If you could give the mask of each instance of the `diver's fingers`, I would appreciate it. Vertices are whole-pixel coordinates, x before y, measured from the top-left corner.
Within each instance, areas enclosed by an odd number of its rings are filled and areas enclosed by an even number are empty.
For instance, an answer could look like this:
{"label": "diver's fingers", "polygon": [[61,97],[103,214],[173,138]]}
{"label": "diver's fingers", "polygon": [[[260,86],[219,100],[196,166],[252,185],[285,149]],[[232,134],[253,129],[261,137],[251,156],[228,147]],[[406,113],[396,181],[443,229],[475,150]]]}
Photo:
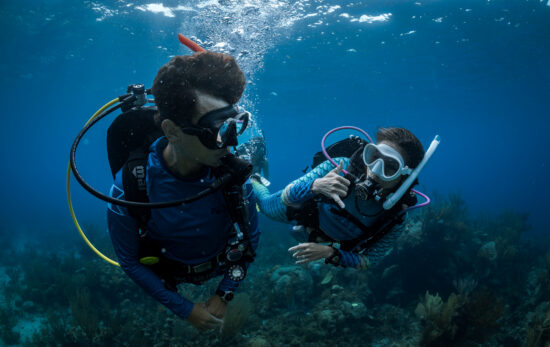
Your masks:
{"label": "diver's fingers", "polygon": [[207,321],[206,319],[206,321],[204,325],[208,328],[206,329],[213,329],[218,327],[223,324],[223,320],[216,317],[212,315],[211,314]]}
{"label": "diver's fingers", "polygon": [[314,252],[314,250],[309,248],[305,248],[307,249],[301,249],[295,252],[292,256],[295,257],[299,257],[308,256]]}
{"label": "diver's fingers", "polygon": [[347,179],[343,177],[338,175],[337,177],[336,175],[336,180],[340,183],[346,186],[349,186],[350,185],[350,181]]}
{"label": "diver's fingers", "polygon": [[297,250],[304,249],[310,246],[312,244],[310,243],[301,243],[288,249],[289,252],[292,252]]}
{"label": "diver's fingers", "polygon": [[343,196],[342,194],[347,194],[348,187],[343,184],[339,183],[335,183],[332,188],[334,192],[338,193],[338,195]]}
{"label": "diver's fingers", "polygon": [[312,251],[310,250],[302,250],[297,252],[292,255],[294,258],[298,258],[309,257],[312,253]]}
{"label": "diver's fingers", "polygon": [[340,208],[345,208],[345,205],[343,201],[341,200],[339,195],[337,194],[331,194],[330,197],[337,203]]}
{"label": "diver's fingers", "polygon": [[210,315],[210,321],[212,321],[216,323],[217,324],[223,324],[223,322],[224,322],[222,318],[219,318],[211,314]]}

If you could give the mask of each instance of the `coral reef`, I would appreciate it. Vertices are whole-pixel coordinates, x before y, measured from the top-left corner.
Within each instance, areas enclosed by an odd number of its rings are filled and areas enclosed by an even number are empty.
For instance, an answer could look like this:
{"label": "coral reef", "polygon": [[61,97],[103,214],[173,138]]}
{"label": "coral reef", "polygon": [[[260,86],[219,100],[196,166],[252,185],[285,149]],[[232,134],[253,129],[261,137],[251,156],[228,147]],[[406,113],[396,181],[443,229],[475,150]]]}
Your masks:
{"label": "coral reef", "polygon": [[[509,345],[550,346],[550,256],[548,239],[530,239],[528,217],[510,210],[496,216],[482,215],[470,216],[465,203],[457,193],[446,197],[435,195],[435,203],[419,212],[411,213],[406,230],[399,239],[394,251],[377,266],[365,271],[327,266],[321,262],[296,266],[286,250],[297,242],[289,237],[287,226],[267,221],[262,216],[263,234],[256,259],[236,297],[229,305],[222,331],[198,332],[149,297],[118,269],[97,258],[79,239],[61,238],[15,247],[10,246],[0,271],[0,344],[31,346],[268,346],[332,346],[336,345],[407,346],[496,346]],[[182,285],[178,288],[181,294],[197,302],[204,301],[215,291],[219,279],[213,279],[202,286]],[[88,226],[89,235],[100,248],[113,256],[108,235],[99,228]],[[35,322],[39,329],[24,328],[26,322]]]}
{"label": "coral reef", "polygon": [[304,302],[308,300],[309,294],[312,290],[313,284],[312,276],[306,268],[292,265],[288,266],[277,267],[273,272],[270,279],[272,284],[272,289],[271,294],[275,303],[286,309],[294,309],[298,305],[304,304]]}

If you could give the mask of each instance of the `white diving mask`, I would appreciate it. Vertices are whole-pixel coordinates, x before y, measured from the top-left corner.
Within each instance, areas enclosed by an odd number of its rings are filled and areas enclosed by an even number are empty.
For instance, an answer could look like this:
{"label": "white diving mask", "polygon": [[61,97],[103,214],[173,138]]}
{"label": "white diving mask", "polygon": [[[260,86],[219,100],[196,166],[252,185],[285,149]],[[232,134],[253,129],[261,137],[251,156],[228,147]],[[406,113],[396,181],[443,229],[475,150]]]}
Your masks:
{"label": "white diving mask", "polygon": [[375,144],[369,143],[364,148],[362,157],[364,164],[368,167],[369,171],[384,181],[392,181],[403,175],[409,175],[414,171],[405,164],[404,160],[399,152],[390,146],[385,144]]}

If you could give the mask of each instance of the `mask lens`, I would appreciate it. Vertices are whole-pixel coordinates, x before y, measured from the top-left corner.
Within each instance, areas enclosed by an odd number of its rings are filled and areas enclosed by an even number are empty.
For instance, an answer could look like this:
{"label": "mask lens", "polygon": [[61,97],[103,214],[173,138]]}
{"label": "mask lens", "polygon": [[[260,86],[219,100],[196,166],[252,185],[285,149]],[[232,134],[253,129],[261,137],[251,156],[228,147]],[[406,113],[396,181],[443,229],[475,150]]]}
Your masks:
{"label": "mask lens", "polygon": [[400,164],[399,163],[396,159],[388,157],[384,157],[384,174],[388,177],[390,177],[394,175],[398,172],[400,168]]}
{"label": "mask lens", "polygon": [[226,120],[220,127],[218,132],[216,141],[219,148],[226,146],[237,145],[233,143],[236,142],[236,126],[235,122],[230,121]]}
{"label": "mask lens", "polygon": [[365,165],[372,165],[376,160],[381,158],[382,157],[380,152],[375,145],[369,144],[365,147],[364,151],[363,158]]}
{"label": "mask lens", "polygon": [[217,143],[218,147],[232,146],[236,146],[238,144],[237,137],[243,133],[247,127],[248,124],[249,114],[248,112],[244,112],[234,117],[226,119],[220,127],[218,131],[217,138]]}

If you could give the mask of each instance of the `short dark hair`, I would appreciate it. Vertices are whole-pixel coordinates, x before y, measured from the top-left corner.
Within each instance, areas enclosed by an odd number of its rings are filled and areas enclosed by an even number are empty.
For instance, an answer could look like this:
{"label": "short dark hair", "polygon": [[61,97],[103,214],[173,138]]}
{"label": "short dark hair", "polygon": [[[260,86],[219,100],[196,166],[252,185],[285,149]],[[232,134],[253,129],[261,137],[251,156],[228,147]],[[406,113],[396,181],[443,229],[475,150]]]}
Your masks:
{"label": "short dark hair", "polygon": [[159,120],[170,119],[179,124],[190,122],[197,114],[196,103],[197,99],[196,90],[222,99],[231,104],[235,104],[240,98],[244,90],[245,82],[244,74],[231,56],[220,53],[205,51],[186,56],[176,56],[159,69],[153,83],[152,90],[159,113]]}
{"label": "short dark hair", "polygon": [[384,141],[390,142],[396,145],[402,154],[403,154],[406,165],[413,169],[416,168],[423,158],[424,156],[424,149],[422,144],[414,134],[405,128],[388,127],[384,128],[379,128],[376,135],[377,143]]}

